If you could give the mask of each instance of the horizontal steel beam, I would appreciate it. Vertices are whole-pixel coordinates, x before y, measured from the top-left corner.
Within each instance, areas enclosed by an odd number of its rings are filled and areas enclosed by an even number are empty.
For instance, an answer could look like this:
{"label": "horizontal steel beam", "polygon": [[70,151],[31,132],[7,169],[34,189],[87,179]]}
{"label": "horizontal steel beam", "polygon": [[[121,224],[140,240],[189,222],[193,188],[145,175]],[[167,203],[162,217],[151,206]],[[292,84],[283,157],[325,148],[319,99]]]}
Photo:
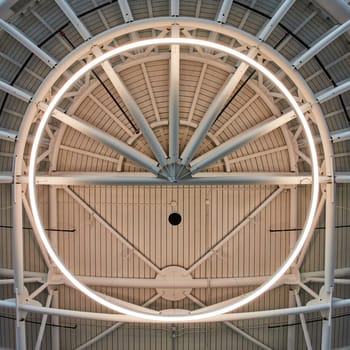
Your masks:
{"label": "horizontal steel beam", "polygon": [[[329,310],[330,305],[326,302],[321,302],[319,303],[305,306],[289,308],[285,308],[250,312],[230,313],[212,317],[208,319],[184,322],[181,318],[180,323],[222,322],[227,321],[245,320],[275,317],[285,316],[295,314],[316,312],[325,310]],[[126,315],[107,313],[98,313],[64,309],[50,308],[43,307],[26,304],[19,304],[18,308],[22,311],[45,314],[56,315],[64,317],[70,317],[83,319],[102,320],[112,322],[153,323],[162,323],[159,321],[145,321],[145,320]],[[346,299],[342,300],[336,300],[332,301],[332,307],[335,309],[349,307],[350,305],[350,299]],[[17,305],[13,300],[0,300],[0,307],[16,309]],[[166,315],[165,311],[161,312]]]}
{"label": "horizontal steel beam", "polygon": [[[167,179],[141,173],[116,173],[58,173],[54,175],[40,175],[36,176],[36,183],[42,185],[60,185],[64,186],[71,185],[174,185],[253,185],[310,185],[312,182],[312,177],[309,175],[294,175],[290,173],[200,173],[190,178],[180,180],[176,182],[171,182]],[[334,177],[342,182],[350,182],[350,175],[343,175]],[[17,183],[28,183],[28,177],[26,176],[17,176]],[[320,176],[320,183],[330,183],[332,177]],[[10,176],[3,176],[3,183],[12,183],[12,177]],[[0,177],[0,183],[2,182]]]}
{"label": "horizontal steel beam", "polygon": [[[144,278],[119,278],[111,277],[81,276],[77,275],[76,278],[83,283],[90,286],[101,286],[127,288],[172,288],[176,289],[191,288],[224,288],[250,286],[255,286],[260,285],[270,278],[270,276],[242,277],[226,278],[209,278],[187,279],[166,279]],[[283,284],[294,285],[298,284],[296,276],[292,274],[288,274],[281,278],[278,283]],[[64,276],[60,274],[52,276],[49,282],[51,285],[56,284],[65,284],[66,280]]]}

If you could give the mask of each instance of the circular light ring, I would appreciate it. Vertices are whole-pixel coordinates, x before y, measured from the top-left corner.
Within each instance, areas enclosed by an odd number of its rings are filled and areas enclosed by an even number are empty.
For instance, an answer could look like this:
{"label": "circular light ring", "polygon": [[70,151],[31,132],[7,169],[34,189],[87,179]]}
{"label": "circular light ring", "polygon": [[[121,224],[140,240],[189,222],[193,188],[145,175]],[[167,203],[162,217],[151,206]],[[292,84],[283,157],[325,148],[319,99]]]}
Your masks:
{"label": "circular light ring", "polygon": [[[220,44],[198,39],[186,38],[156,38],[130,43],[111,50],[92,60],[69,78],[52,99],[43,115],[34,138],[30,157],[28,182],[30,202],[35,224],[43,244],[52,260],[70,282],[83,293],[98,303],[114,311],[139,319],[163,322],[187,322],[205,319],[226,313],[237,309],[247,304],[257,298],[272,287],[283,275],[291,265],[301,250],[310,233],[313,219],[317,205],[319,185],[317,154],[311,131],[304,115],[300,108],[286,87],[266,68],[251,58],[233,49]],[[304,227],[294,248],[285,261],[273,275],[270,279],[251,292],[234,302],[227,301],[219,306],[211,305],[207,312],[205,308],[194,311],[189,311],[187,315],[162,315],[161,311],[157,312],[151,310],[139,311],[115,304],[99,295],[76,279],[55,253],[46,235],[42,225],[36,201],[35,181],[36,171],[36,161],[40,140],[46,124],[56,106],[68,89],[80,78],[86,73],[104,61],[130,50],[153,45],[170,45],[173,44],[199,46],[226,53],[246,63],[262,73],[266,77],[281,91],[291,105],[303,127],[310,151],[312,168],[312,185],[310,206]]]}

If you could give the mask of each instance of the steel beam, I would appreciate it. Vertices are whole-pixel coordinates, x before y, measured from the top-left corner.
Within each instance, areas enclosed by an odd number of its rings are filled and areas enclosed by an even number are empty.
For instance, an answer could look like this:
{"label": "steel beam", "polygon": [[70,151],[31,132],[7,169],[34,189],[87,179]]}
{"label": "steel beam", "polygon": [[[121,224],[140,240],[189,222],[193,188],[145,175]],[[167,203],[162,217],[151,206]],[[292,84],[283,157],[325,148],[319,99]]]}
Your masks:
{"label": "steel beam", "polygon": [[179,11],[180,13],[179,9],[180,7],[179,0],[170,0],[170,15],[173,17],[178,17],[179,15]]}
{"label": "steel beam", "polygon": [[[269,347],[261,342],[260,341],[244,331],[232,323],[228,321],[224,321],[226,322],[223,322],[226,326],[232,330],[237,334],[238,334],[249,341],[256,345],[260,348],[266,350],[271,350],[273,349]],[[202,307],[206,307],[207,306],[194,296],[190,294],[185,295],[197,305]]]}
{"label": "steel beam", "polygon": [[[105,132],[100,130],[96,128],[92,125],[80,119],[66,114],[56,109],[53,111],[52,116],[64,123],[84,134],[102,143],[108,147],[141,165],[144,168],[157,175],[160,171],[160,169],[157,165],[155,161],[147,156],[143,153],[137,150],[123,142],[113,137]],[[44,102],[39,103],[39,108],[43,110],[47,110],[47,106]]]}
{"label": "steel beam", "polygon": [[15,328],[16,332],[16,350],[26,349],[26,339],[25,318],[25,314],[18,307],[25,302],[24,272],[23,247],[23,219],[22,196],[22,185],[18,184],[13,184],[12,189],[13,210],[12,213],[12,248],[14,272],[14,277],[15,281],[14,290],[16,298],[16,324]]}
{"label": "steel beam", "polygon": [[[282,317],[293,314],[308,313],[323,311],[329,309],[329,303],[321,302],[316,304],[290,308],[286,308],[258,311],[234,313],[229,313],[212,317],[208,319],[184,322],[182,319],[179,323],[205,323],[231,321],[257,319],[275,317]],[[145,323],[145,320],[126,315],[107,313],[99,313],[65,309],[49,308],[26,304],[20,304],[19,307],[22,311],[37,313],[46,313],[52,315],[59,315],[63,317],[69,317],[85,319],[100,320],[111,322],[122,322]],[[350,305],[350,299],[334,300],[333,305],[333,309],[349,307]],[[0,300],[0,307],[15,309],[16,307],[16,303],[10,300]],[[147,321],[147,323],[164,323],[164,321]]]}
{"label": "steel beam", "polygon": [[[113,325],[92,338],[82,345],[81,345],[74,350],[82,350],[93,344],[94,344],[100,340],[124,325],[126,323],[122,322],[118,322]],[[150,299],[141,305],[145,307],[149,306],[155,302],[160,296],[161,295],[157,294]]]}
{"label": "steel beam", "polygon": [[335,207],[336,209],[335,186],[328,184],[326,186],[327,197],[325,210],[326,214],[325,229],[325,269],[324,276],[325,280],[323,290],[324,295],[320,295],[322,299],[325,299],[329,304],[329,311],[327,316],[322,323],[322,345],[321,343],[322,350],[327,350],[331,349],[332,337],[332,303],[334,283],[334,274],[335,262],[336,246],[335,223]]}
{"label": "steel beam", "polygon": [[331,29],[331,30],[327,35],[323,37],[317,42],[309,49],[300,56],[293,60],[291,64],[298,69],[301,67],[316,55],[333,41],[345,32],[350,28],[350,20],[346,21],[346,22],[339,26],[338,25]]}
{"label": "steel beam", "polygon": [[[167,163],[164,151],[138,106],[130,94],[126,86],[115,71],[110,63],[107,61],[101,64],[105,72],[130,112],[133,116],[150,146],[158,161],[162,167],[166,167]],[[91,36],[90,33],[65,0],[56,0],[56,1],[66,15],[68,17],[84,40],[88,40]],[[131,11],[127,0],[123,0],[118,2],[122,12],[124,19],[126,23],[133,21]],[[95,56],[99,56],[102,54],[102,50],[95,45],[92,49]]]}
{"label": "steel beam", "polygon": [[[198,148],[199,145],[216,119],[218,114],[229,98],[249,67],[245,62],[241,62],[233,75],[228,79],[211,104],[206,112],[197,128],[185,148],[181,155],[181,163],[184,167],[191,161],[193,156]],[[265,41],[292,4],[293,4],[295,0],[286,0],[280,7],[273,16],[267,23],[259,35],[259,41]],[[254,57],[257,53],[257,49],[255,47],[250,49],[247,55],[250,57]]]}
{"label": "steel beam", "polygon": [[131,10],[129,4],[127,0],[118,0],[118,2],[123,18],[125,23],[128,23],[134,21]]}
{"label": "steel beam", "polygon": [[[325,282],[325,278],[321,277],[309,277],[311,278],[306,278],[308,279],[304,282],[322,283],[323,285]],[[339,279],[335,278],[333,281],[334,284],[345,285],[350,285],[350,279]]]}
{"label": "steel beam", "polygon": [[191,138],[187,144],[181,155],[181,164],[184,166],[188,165],[192,159],[202,140],[206,135],[208,131],[211,127],[221,110],[230,97],[233,91],[243,76],[245,72],[248,68],[248,65],[242,62],[234,74],[229,78],[220,90],[205,113],[201,121],[197,127]]}
{"label": "steel beam", "polygon": [[[126,107],[136,121],[143,135],[146,140],[159,163],[162,167],[166,167],[167,161],[165,153],[148,122],[142,113],[142,112],[128,90],[125,84],[120,77],[115,71],[112,66],[108,61],[104,61],[101,65],[116,90],[123,101]],[[92,50],[95,56],[100,56],[102,53],[101,49],[97,47],[93,47]]]}
{"label": "steel beam", "polygon": [[[40,283],[42,281],[41,278],[37,277],[27,277],[29,278],[24,278],[24,283],[33,283],[38,282]],[[15,283],[15,279],[11,278],[6,278],[8,279],[0,279],[0,285],[8,285],[13,284]]]}
{"label": "steel beam", "polygon": [[[54,325],[51,330],[51,344],[52,350],[59,350],[60,348],[60,339],[59,320],[60,320],[58,315],[51,315],[51,320]],[[58,308],[59,306],[59,299],[58,290],[51,290],[51,291],[53,295],[52,302],[51,304],[53,308]],[[55,324],[56,325],[58,326],[56,328]]]}
{"label": "steel beam", "polygon": [[[179,95],[180,73],[180,45],[171,45],[170,69],[169,78],[169,156],[171,163],[175,163],[179,157],[179,112],[180,114],[179,105]],[[179,27],[176,25],[172,25],[172,36],[177,37],[179,36]],[[175,167],[171,170],[175,171]],[[172,174],[174,178],[175,178],[175,174]]]}
{"label": "steel beam", "polygon": [[[219,23],[226,23],[230,10],[232,6],[233,0],[223,0],[221,4],[221,6],[218,11],[215,20]],[[218,33],[213,32],[214,34],[214,35]]]}
{"label": "steel beam", "polygon": [[52,264],[45,248],[42,242],[40,237],[36,226],[34,220],[30,206],[26,197],[24,193],[21,199],[26,213],[31,226],[32,227],[35,238],[40,249],[40,251],[46,264],[49,269],[52,267]]}
{"label": "steel beam", "polygon": [[82,37],[85,41],[89,40],[91,38],[91,34],[90,33],[86,27],[82,22],[76,15],[75,13],[69,5],[65,0],[55,0],[56,3],[64,13],[73,25],[77,31]]}
{"label": "steel beam", "polygon": [[[298,187],[294,186],[290,188],[290,227],[297,227],[298,223],[298,193],[297,188]],[[288,324],[290,324],[287,331],[287,350],[295,350],[295,344],[296,326],[294,325],[296,321],[296,315],[288,315]],[[297,231],[291,231],[289,241],[289,249],[292,250],[296,244],[298,236]],[[288,293],[289,295],[289,304],[288,302],[289,307],[294,307],[296,303],[295,300],[294,291],[290,289]],[[292,265],[292,272],[296,266],[295,261]]]}
{"label": "steel beam", "polygon": [[257,35],[257,36],[260,40],[265,41],[278,24],[280,21],[288,11],[293,4],[294,4],[295,0],[286,0],[282,2],[282,3],[270,20],[267,23],[264,27]]}
{"label": "steel beam", "polygon": [[[41,345],[45,330],[48,316],[47,314],[43,314],[43,315],[36,343],[35,348],[35,350],[39,350],[41,349]],[[52,293],[49,293],[47,299],[45,307],[48,308],[50,307],[52,299]]]}
{"label": "steel beam", "polygon": [[[38,174],[36,177],[36,184],[41,185],[54,185],[58,186],[79,185],[135,185],[146,186],[151,185],[175,186],[179,185],[183,186],[204,185],[277,185],[285,186],[298,185],[312,185],[312,176],[307,174],[294,175],[294,173],[226,173],[222,172],[206,173],[199,173],[192,177],[175,182],[171,182],[167,179],[156,177],[148,173],[127,173],[123,172],[101,173],[70,173],[58,172],[53,175],[48,175]],[[13,183],[13,177],[11,176],[0,176],[0,183]],[[28,183],[28,176],[18,176],[15,182],[24,184]],[[319,177],[320,183],[327,183],[331,181],[329,177],[325,176]],[[348,176],[346,181],[350,181],[350,176]]]}
{"label": "steel beam", "polygon": [[350,128],[345,128],[347,129],[342,129],[335,131],[331,132],[330,134],[332,142],[335,143],[345,141],[350,139]]}
{"label": "steel beam", "polygon": [[[312,346],[311,341],[306,322],[305,317],[303,313],[300,313],[299,316],[301,323],[305,341],[306,345],[308,350],[312,350]],[[298,307],[302,306],[301,301],[298,293],[295,289],[294,291],[295,299]]]}
{"label": "steel beam", "polygon": [[[288,315],[288,321],[287,340],[287,349],[285,350],[295,350],[296,348],[295,344],[296,342],[296,325],[295,327],[296,319],[296,315]],[[289,300],[288,305],[291,309],[291,307],[295,307],[296,304],[293,290],[289,290],[288,292]]]}
{"label": "steel beam", "polygon": [[159,274],[161,270],[140,251],[133,245],[121,234],[112,227],[111,224],[106,221],[97,211],[90,207],[88,203],[75,192],[69,188],[64,188],[65,191],[78,203],[98,222],[104,227],[132,252],[134,254],[142,261],[154,271]]}
{"label": "steel beam", "polygon": [[327,90],[323,92],[319,92],[316,96],[316,100],[320,103],[326,102],[326,101],[350,90],[350,79],[348,79],[338,84],[337,86]]}
{"label": "steel beam", "polygon": [[247,214],[245,218],[231,230],[223,236],[223,238],[210,248],[210,250],[204,254],[199,258],[189,267],[188,272],[191,273],[202,264],[214,255],[217,251],[220,248],[224,245],[230,240],[247,225],[249,224],[254,217],[258,214],[278,196],[284,189],[279,187],[266,197],[257,207]]}
{"label": "steel beam", "polygon": [[[57,199],[57,188],[53,186],[50,186],[49,191],[49,224],[51,229],[58,229],[58,219],[57,214],[58,216]],[[59,328],[58,326],[60,321],[57,315],[51,317],[52,323],[58,327],[54,326],[51,329],[51,344],[52,350],[60,350],[60,341]],[[57,231],[50,231],[50,238],[51,244],[54,250],[58,252],[58,235]],[[59,305],[58,291],[50,288],[50,295],[52,295],[52,307],[58,307]]]}
{"label": "steel beam", "polygon": [[0,184],[12,184],[13,182],[13,175],[9,173],[3,173],[1,174],[0,175]]}
{"label": "steel beam", "polygon": [[[81,282],[89,286],[99,286],[125,288],[172,288],[176,289],[193,288],[233,288],[249,286],[255,286],[263,284],[270,276],[239,277],[227,278],[206,278],[184,279],[171,279],[165,280],[153,278],[132,278],[92,277],[88,276],[76,275],[76,278]],[[297,277],[293,274],[285,274],[278,283],[289,285],[296,285],[298,282]],[[56,284],[66,283],[64,275],[59,274],[52,277],[51,284],[58,283]]]}
{"label": "steel beam", "polygon": [[295,118],[295,113],[293,111],[282,116],[277,118],[273,117],[268,119],[245,131],[221,144],[208,152],[193,160],[190,167],[189,171],[193,174],[204,169],[213,163],[224,157],[226,155],[238,149],[248,143],[253,141],[266,134],[286,124],[291,120]]}
{"label": "steel beam", "polygon": [[12,25],[8,23],[2,19],[0,19],[0,27],[4,30],[15,39],[18,41],[30,51],[33,53],[41,60],[51,68],[52,68],[57,65],[57,61],[41,49],[37,44],[32,41],[23,33],[18,29]]}
{"label": "steel beam", "polygon": [[17,132],[13,130],[9,130],[1,128],[0,129],[0,139],[3,140],[14,142],[16,141],[18,134]]}
{"label": "steel beam", "polygon": [[15,87],[0,79],[0,90],[4,91],[15,97],[25,102],[27,102],[31,101],[32,97],[32,96],[30,93],[23,90]]}

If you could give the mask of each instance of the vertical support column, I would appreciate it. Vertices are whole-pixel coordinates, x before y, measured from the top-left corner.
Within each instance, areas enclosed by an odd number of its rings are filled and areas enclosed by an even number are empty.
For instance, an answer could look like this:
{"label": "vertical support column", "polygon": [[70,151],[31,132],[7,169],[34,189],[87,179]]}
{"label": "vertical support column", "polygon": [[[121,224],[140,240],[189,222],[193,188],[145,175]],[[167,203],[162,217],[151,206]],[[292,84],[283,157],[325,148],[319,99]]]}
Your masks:
{"label": "vertical support column", "polygon": [[[55,315],[51,315],[51,322],[53,325],[51,328],[51,349],[54,350],[59,350],[60,348],[60,343],[59,324],[59,316]],[[59,308],[58,294],[58,290],[54,290],[52,296],[52,300],[51,304],[53,308]]]}
{"label": "vertical support column", "polygon": [[[170,69],[169,84],[169,157],[173,165],[177,161],[179,157],[179,86],[180,64],[180,45],[171,45]],[[172,25],[172,37],[179,37],[179,25]],[[175,179],[175,168],[173,168],[173,173],[172,175]]]}
{"label": "vertical support column", "polygon": [[[54,186],[49,186],[49,223],[51,229],[57,229],[58,225],[57,214],[57,188]],[[52,350],[59,350],[60,344],[59,337],[60,339],[59,331],[59,327],[52,326],[51,329],[52,346]],[[50,231],[50,238],[52,247],[57,251],[58,246],[58,242],[57,231]],[[58,296],[58,290],[52,290],[52,301],[51,303],[52,307],[57,308],[59,307]],[[59,325],[59,316],[53,315],[51,317],[51,323],[55,325]]]}
{"label": "vertical support column", "polygon": [[322,325],[322,350],[327,350],[331,349],[332,316],[332,298],[334,283],[335,248],[336,247],[335,226],[335,184],[326,184],[326,194],[327,198],[326,203],[326,219],[325,242],[325,281],[323,289],[324,295],[321,295],[321,298],[326,300],[330,303],[330,307],[328,315],[323,314],[324,318]]}
{"label": "vertical support column", "polygon": [[[298,228],[297,211],[297,187],[293,186],[290,190],[290,228]],[[294,325],[288,327],[287,342],[287,350],[295,350],[296,328]],[[290,249],[293,248],[297,240],[297,231],[290,231]],[[289,307],[295,307],[295,300],[294,291],[290,289],[289,294]],[[288,315],[288,324],[296,324],[296,315]],[[295,263],[293,263],[292,268],[295,269],[297,268]]]}
{"label": "vertical support column", "polygon": [[26,340],[25,317],[25,313],[19,310],[19,304],[23,304],[25,296],[24,279],[23,246],[23,222],[22,193],[22,184],[13,184],[13,210],[12,221],[13,230],[12,234],[14,274],[15,284],[14,283],[16,298],[16,350],[21,350],[26,349]]}

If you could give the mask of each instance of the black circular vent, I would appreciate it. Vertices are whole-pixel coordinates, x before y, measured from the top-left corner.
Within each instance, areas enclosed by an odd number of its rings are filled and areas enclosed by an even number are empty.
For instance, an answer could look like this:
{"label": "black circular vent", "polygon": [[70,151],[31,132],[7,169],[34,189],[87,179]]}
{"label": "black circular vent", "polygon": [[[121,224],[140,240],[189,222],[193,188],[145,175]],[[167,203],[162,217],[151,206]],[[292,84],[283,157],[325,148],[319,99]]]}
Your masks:
{"label": "black circular vent", "polygon": [[175,226],[180,224],[182,220],[182,218],[180,214],[176,212],[174,212],[169,215],[168,220],[170,224]]}

